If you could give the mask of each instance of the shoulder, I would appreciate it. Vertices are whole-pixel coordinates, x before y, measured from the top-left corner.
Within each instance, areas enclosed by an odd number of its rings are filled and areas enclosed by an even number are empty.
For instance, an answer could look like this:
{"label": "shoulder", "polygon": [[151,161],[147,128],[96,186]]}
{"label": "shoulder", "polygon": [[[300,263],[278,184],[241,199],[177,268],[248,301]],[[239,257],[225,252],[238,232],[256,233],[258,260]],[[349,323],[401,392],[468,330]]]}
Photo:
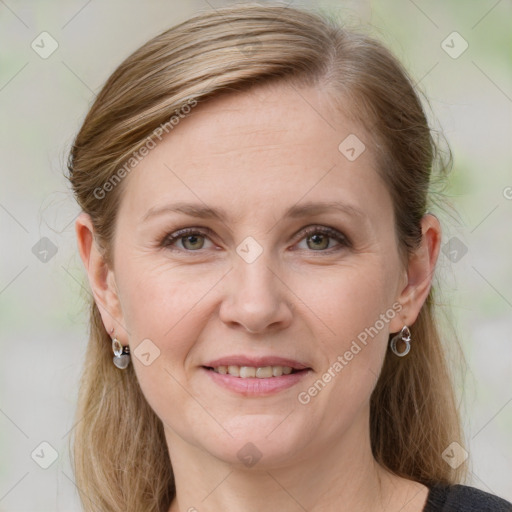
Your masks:
{"label": "shoulder", "polygon": [[472,487],[461,485],[444,486],[438,485],[430,488],[424,512],[512,512],[512,504],[505,500],[496,496]]}

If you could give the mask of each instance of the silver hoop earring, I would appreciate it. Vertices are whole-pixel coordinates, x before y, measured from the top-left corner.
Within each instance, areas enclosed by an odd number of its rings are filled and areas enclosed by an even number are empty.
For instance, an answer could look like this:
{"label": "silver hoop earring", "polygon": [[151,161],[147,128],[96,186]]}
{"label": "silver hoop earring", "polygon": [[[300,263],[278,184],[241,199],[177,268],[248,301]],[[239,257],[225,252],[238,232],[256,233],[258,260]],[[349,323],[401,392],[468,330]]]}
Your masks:
{"label": "silver hoop earring", "polygon": [[[406,356],[409,352],[411,348],[411,334],[409,328],[405,325],[398,334],[397,334],[391,339],[390,346],[391,351],[398,357],[402,357]],[[398,351],[396,346],[399,341],[405,342],[405,349],[401,352]]]}
{"label": "silver hoop earring", "polygon": [[128,346],[123,347],[121,343],[115,336],[112,340],[112,349],[114,353],[113,362],[116,367],[120,369],[126,369],[130,362],[130,351]]}

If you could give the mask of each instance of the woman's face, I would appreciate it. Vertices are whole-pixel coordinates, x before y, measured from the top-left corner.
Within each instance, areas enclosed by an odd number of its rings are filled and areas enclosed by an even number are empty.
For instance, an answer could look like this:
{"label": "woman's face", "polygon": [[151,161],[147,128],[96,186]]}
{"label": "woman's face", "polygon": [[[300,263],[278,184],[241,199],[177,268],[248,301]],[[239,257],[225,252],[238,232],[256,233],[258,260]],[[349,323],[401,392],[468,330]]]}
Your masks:
{"label": "woman's face", "polygon": [[[361,127],[330,107],[325,92],[310,88],[299,90],[284,84],[220,97],[196,108],[142,160],[126,179],[116,230],[112,276],[119,304],[108,305],[126,331],[116,326],[116,336],[130,345],[134,367],[145,397],[163,422],[170,447],[179,444],[196,447],[230,463],[251,465],[250,458],[269,465],[306,458],[330,447],[344,435],[355,439],[368,434],[368,403],[386,353],[389,333],[401,330],[405,318],[397,301],[407,283],[407,271],[400,266],[390,194],[376,172],[371,140]],[[243,375],[257,374],[264,378],[235,376],[239,366]]]}

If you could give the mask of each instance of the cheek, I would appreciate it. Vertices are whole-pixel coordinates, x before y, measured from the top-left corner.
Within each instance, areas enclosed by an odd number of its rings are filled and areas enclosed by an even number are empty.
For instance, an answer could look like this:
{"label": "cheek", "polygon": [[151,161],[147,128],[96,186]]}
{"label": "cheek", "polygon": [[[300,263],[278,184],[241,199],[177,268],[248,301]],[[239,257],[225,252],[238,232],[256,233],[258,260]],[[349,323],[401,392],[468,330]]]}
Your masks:
{"label": "cheek", "polygon": [[[333,348],[341,349],[348,343],[376,323],[381,314],[385,314],[391,307],[393,299],[391,280],[385,276],[382,262],[369,258],[366,264],[359,264],[337,269],[331,269],[328,276],[321,280],[305,277],[301,280],[302,286],[296,288],[298,297],[303,297],[305,305],[310,307],[317,316],[318,332],[325,332],[326,338],[333,341],[328,344]],[[386,331],[389,323],[378,322],[377,329]],[[311,287],[312,281],[316,286]]]}
{"label": "cheek", "polygon": [[166,340],[173,340],[176,332],[183,331],[183,326],[201,305],[201,301],[218,280],[217,272],[202,273],[197,270],[172,265],[166,260],[155,263],[151,261],[137,263],[137,258],[127,259],[119,265],[119,282],[118,286],[125,323],[130,333],[130,339],[136,345],[140,339],[147,338],[154,339],[155,343],[162,343]]}
{"label": "cheek", "polygon": [[331,391],[324,394],[322,400],[337,402],[350,409],[349,403],[355,408],[367,401],[376,382],[386,353],[390,323],[397,313],[393,306],[393,289],[390,276],[391,272],[384,272],[382,261],[376,259],[366,265],[344,269],[338,273],[333,273],[321,291],[307,298],[314,305],[315,311],[321,321],[317,322],[325,336],[318,338],[327,357],[325,367],[320,370],[320,382],[317,387],[320,391],[328,387]]}
{"label": "cheek", "polygon": [[155,412],[166,424],[178,429],[182,426],[184,436],[187,430],[183,426],[195,421],[204,421],[204,412],[190,400],[190,393],[187,389],[188,367],[189,355],[203,330],[206,316],[204,310],[205,296],[219,279],[210,275],[201,277],[186,273],[182,270],[160,267],[137,267],[133,266],[125,268],[119,289],[122,300],[122,307],[128,332],[132,355],[132,360],[139,384],[146,399]]}

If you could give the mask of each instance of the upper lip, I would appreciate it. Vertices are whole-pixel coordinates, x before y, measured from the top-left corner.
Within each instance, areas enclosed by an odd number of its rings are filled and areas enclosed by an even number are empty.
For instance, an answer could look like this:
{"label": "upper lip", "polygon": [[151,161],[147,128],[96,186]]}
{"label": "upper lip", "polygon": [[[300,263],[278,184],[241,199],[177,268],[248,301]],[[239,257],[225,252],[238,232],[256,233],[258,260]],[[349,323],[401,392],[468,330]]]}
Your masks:
{"label": "upper lip", "polygon": [[310,367],[292,359],[274,356],[252,357],[241,355],[233,355],[224,357],[207,362],[204,366],[214,368],[221,366],[247,366],[254,367],[277,366],[287,366],[297,370],[306,369]]}

